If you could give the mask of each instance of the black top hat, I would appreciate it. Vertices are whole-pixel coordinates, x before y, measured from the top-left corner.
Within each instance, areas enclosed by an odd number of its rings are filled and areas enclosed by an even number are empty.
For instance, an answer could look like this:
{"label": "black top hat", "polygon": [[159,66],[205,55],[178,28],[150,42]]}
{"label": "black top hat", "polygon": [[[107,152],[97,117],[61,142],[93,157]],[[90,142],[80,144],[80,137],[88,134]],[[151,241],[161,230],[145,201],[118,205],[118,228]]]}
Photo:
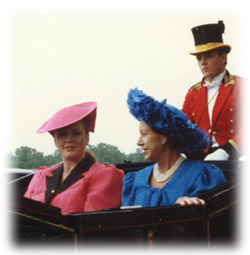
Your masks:
{"label": "black top hat", "polygon": [[227,53],[229,53],[231,49],[231,46],[223,43],[223,41],[222,34],[223,34],[225,30],[225,26],[223,22],[224,21],[218,21],[218,25],[217,23],[213,24],[208,24],[195,27],[191,29],[194,38],[195,44],[195,49],[196,51],[189,54],[194,55],[212,50],[220,48],[225,48]]}

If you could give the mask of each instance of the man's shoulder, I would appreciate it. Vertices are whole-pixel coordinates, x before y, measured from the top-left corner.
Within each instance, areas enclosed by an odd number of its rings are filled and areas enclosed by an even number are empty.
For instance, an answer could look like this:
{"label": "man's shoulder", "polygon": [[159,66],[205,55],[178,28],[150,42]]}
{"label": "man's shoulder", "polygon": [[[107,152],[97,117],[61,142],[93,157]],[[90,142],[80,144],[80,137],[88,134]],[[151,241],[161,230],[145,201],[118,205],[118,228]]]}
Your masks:
{"label": "man's shoulder", "polygon": [[227,87],[231,85],[238,85],[242,83],[243,83],[244,79],[244,78],[239,76],[230,74],[228,71],[227,72],[224,77],[223,80],[224,86]]}
{"label": "man's shoulder", "polygon": [[245,80],[245,78],[237,75],[232,75],[234,80],[237,82],[244,82]]}
{"label": "man's shoulder", "polygon": [[190,87],[189,91],[195,91],[200,90],[202,86],[202,82],[199,82]]}

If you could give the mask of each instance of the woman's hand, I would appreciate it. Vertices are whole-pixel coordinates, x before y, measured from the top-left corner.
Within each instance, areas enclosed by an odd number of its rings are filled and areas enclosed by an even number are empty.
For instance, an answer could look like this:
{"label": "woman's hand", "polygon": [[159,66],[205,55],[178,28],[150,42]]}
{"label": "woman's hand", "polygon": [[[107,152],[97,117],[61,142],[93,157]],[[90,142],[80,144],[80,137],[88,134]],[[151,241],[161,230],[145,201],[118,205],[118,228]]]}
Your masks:
{"label": "woman's hand", "polygon": [[175,204],[182,205],[180,206],[196,205],[205,205],[205,201],[204,200],[197,197],[189,197],[183,196],[185,197],[181,197],[176,200]]}

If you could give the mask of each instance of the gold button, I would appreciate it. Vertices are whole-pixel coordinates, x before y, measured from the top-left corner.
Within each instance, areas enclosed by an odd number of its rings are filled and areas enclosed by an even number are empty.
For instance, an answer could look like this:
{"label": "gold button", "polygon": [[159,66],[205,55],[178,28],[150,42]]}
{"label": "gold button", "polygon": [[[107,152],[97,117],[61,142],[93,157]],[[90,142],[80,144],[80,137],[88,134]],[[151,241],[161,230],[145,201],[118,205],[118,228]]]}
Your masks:
{"label": "gold button", "polygon": [[192,116],[195,116],[195,113],[192,113]]}
{"label": "gold button", "polygon": [[217,135],[217,133],[218,132],[214,131],[213,130],[212,135],[216,136],[214,135]]}
{"label": "gold button", "polygon": [[208,133],[211,133],[212,130],[210,129],[209,128]]}
{"label": "gold button", "polygon": [[55,191],[55,189],[51,190],[51,193],[54,193]]}
{"label": "gold button", "polygon": [[234,130],[231,130],[230,133],[234,133]]}
{"label": "gold button", "polygon": [[235,121],[232,119],[229,121],[232,123]]}
{"label": "gold button", "polygon": [[229,111],[232,112],[233,112],[233,108],[230,108]]}

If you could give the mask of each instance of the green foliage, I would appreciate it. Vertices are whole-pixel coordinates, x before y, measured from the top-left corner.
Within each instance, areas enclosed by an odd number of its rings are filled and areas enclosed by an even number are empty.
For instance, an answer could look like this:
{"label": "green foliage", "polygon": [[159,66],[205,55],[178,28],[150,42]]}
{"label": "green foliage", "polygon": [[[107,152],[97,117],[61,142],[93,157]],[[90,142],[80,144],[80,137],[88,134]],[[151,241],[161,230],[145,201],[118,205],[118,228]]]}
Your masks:
{"label": "green foliage", "polygon": [[[10,154],[8,156],[8,166],[12,168],[31,169],[35,169],[41,166],[51,166],[60,162],[62,162],[62,158],[57,150],[51,155],[45,155],[37,150],[26,146],[21,146],[23,147],[17,148],[14,155]],[[116,146],[110,145],[103,143],[101,143],[96,146],[92,145],[88,145],[86,149],[92,152],[95,156],[97,161],[104,164],[114,164],[128,162],[141,162],[145,161],[144,156],[140,148],[136,150],[136,153],[131,153],[127,155],[121,152]]]}
{"label": "green foliage", "polygon": [[45,156],[45,165],[47,166],[51,166],[59,163],[62,162],[62,158],[58,150],[54,150],[56,151],[52,154],[54,155],[49,155]]}
{"label": "green foliage", "polygon": [[41,166],[50,166],[58,163],[62,161],[62,159],[58,151],[55,151],[53,155],[46,156],[45,157],[43,153],[39,152],[35,149],[26,146],[22,146],[22,147],[16,149],[15,151],[15,155],[11,155],[11,153],[8,157],[8,163],[9,167],[15,168],[28,169],[35,169]]}
{"label": "green foliage", "polygon": [[92,152],[95,156],[98,162],[106,164],[110,164],[121,163],[125,161],[126,160],[126,156],[125,154],[120,152],[118,148],[112,145],[110,145],[103,143],[101,143],[96,146],[90,145],[88,145],[87,149]]}
{"label": "green foliage", "polygon": [[140,147],[138,150],[137,148],[136,153],[129,153],[131,154],[127,155],[124,153],[120,152],[120,151],[116,146],[110,145],[103,143],[101,143],[96,146],[92,145],[87,145],[87,150],[91,151],[95,156],[98,162],[105,164],[114,164],[128,162],[144,162],[145,160],[144,156]]}
{"label": "green foliage", "polygon": [[144,156],[142,152],[142,150],[143,149],[139,148],[137,150],[136,148],[136,153],[130,153],[127,157],[127,161],[134,162],[144,162],[145,160]]}

